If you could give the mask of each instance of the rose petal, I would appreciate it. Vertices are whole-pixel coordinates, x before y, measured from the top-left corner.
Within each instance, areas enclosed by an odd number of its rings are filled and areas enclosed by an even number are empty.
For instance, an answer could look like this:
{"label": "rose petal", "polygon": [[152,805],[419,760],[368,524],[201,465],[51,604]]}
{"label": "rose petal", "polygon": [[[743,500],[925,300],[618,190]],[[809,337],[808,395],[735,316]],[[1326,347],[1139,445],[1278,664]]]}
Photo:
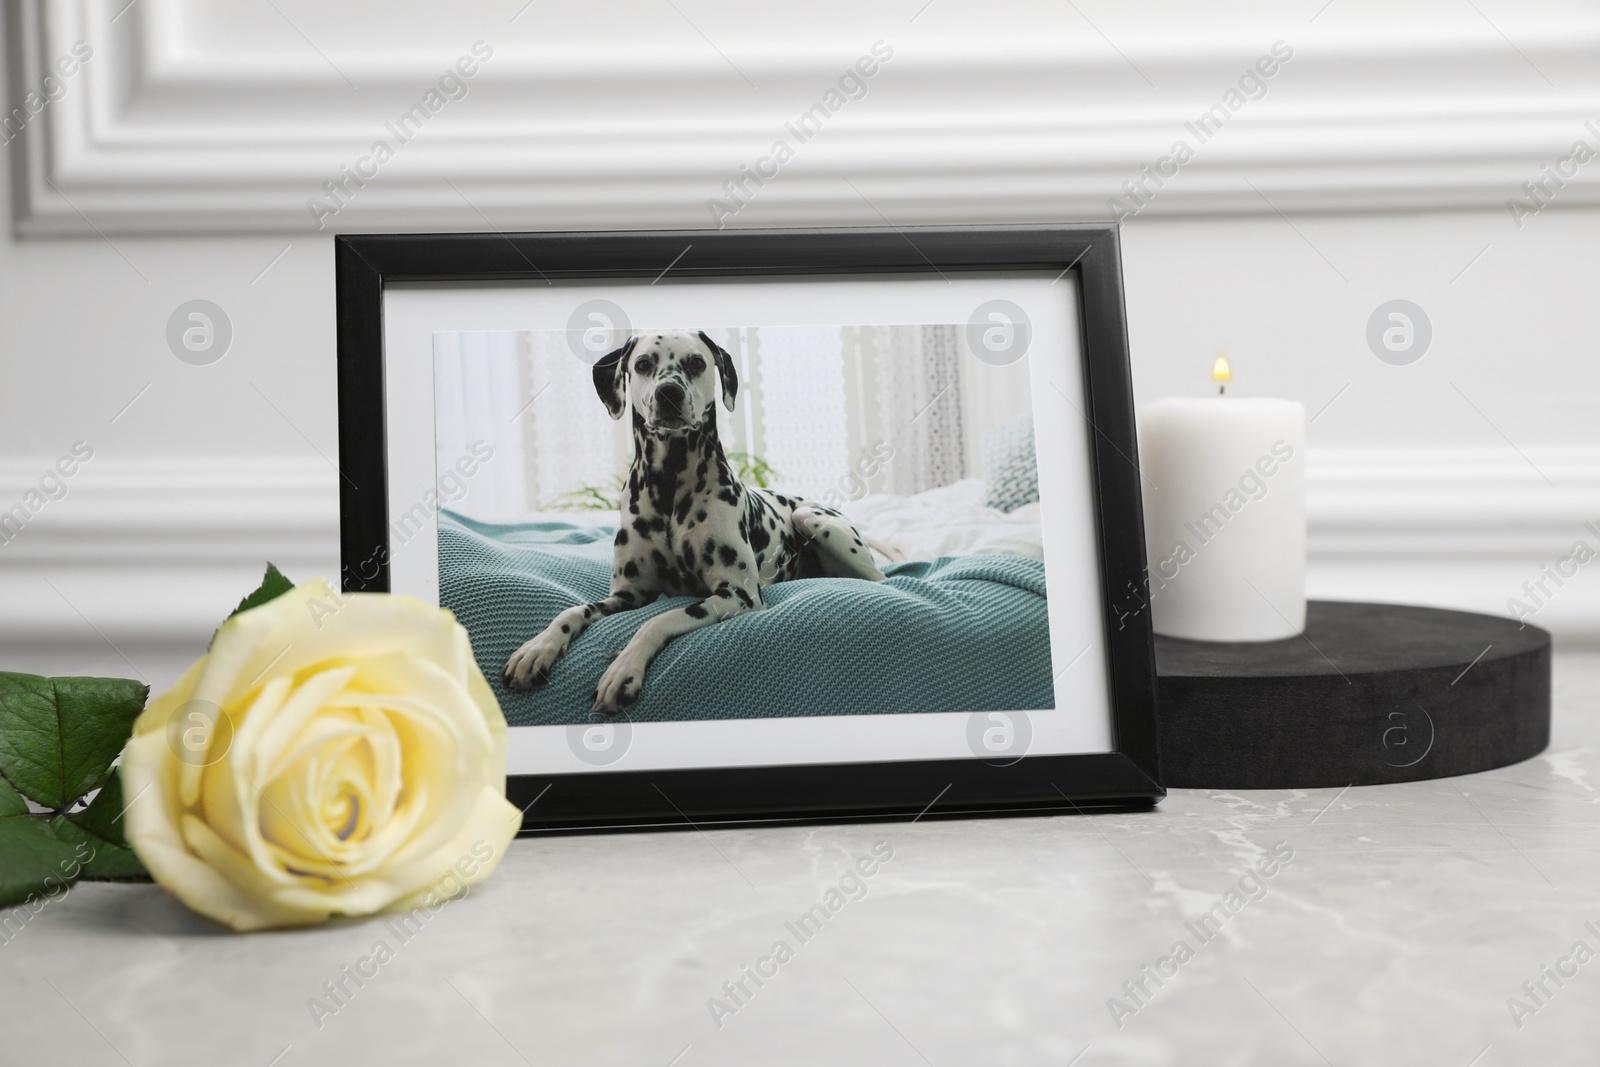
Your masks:
{"label": "rose petal", "polygon": [[[129,839],[155,877],[197,911],[240,930],[304,924],[343,914],[364,914],[408,900],[430,899],[488,875],[521,825],[521,814],[504,799],[508,725],[474,660],[466,633],[449,613],[410,598],[371,594],[340,595],[319,579],[233,618],[220,628],[209,653],[141,714],[123,758],[124,786],[135,799],[127,816]],[[222,708],[234,725],[232,751],[209,767],[186,763],[168,746],[167,724],[189,701],[207,701]]]}
{"label": "rose petal", "polygon": [[[453,838],[434,852],[420,857],[412,864],[387,870],[386,877],[404,894],[388,909],[396,911],[409,910],[421,904],[429,894],[437,892],[445,871],[451,872],[464,884],[473,884],[487,877],[498,865],[510,842],[521,828],[522,812],[497,790],[487,786],[477,794],[470,814]],[[469,870],[476,867],[469,876],[457,864],[464,860]],[[479,858],[486,847],[491,853],[487,861]]]}

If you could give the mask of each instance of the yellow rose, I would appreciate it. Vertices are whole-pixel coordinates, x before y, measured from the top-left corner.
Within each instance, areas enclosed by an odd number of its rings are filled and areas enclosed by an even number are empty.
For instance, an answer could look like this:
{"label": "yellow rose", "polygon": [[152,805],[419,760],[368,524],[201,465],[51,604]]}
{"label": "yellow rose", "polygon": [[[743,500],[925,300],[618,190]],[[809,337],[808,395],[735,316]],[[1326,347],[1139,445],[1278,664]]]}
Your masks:
{"label": "yellow rose", "polygon": [[319,578],[228,620],[218,632],[208,653],[140,715],[122,761],[128,839],[154,878],[198,912],[239,931],[317,923],[329,918],[413,907],[488,876],[520,826],[520,812],[505,799],[507,723],[472,654],[466,633],[449,612],[403,596],[337,593]]}

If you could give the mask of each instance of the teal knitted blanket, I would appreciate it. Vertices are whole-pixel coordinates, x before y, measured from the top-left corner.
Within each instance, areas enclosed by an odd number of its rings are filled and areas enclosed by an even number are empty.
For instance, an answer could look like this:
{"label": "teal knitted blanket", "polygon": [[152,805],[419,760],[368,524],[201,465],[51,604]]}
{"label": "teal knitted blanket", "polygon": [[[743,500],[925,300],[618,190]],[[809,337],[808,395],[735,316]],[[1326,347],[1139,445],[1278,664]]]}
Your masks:
{"label": "teal knitted blanket", "polygon": [[[1043,564],[1023,557],[991,555],[889,565],[885,583],[830,578],[795,580],[766,587],[766,607],[685,635],[670,643],[651,666],[639,701],[627,713],[634,722],[864,714],[1045,709],[1054,707]],[[479,663],[512,726],[588,724],[595,685],[611,658],[649,617],[694,602],[690,597],[665,598],[648,607],[599,620],[575,641],[545,687],[526,694],[510,692],[499,677],[507,657],[563,609],[608,595],[615,526],[590,527],[558,522],[493,525],[445,511],[439,517],[440,598],[468,630]]]}

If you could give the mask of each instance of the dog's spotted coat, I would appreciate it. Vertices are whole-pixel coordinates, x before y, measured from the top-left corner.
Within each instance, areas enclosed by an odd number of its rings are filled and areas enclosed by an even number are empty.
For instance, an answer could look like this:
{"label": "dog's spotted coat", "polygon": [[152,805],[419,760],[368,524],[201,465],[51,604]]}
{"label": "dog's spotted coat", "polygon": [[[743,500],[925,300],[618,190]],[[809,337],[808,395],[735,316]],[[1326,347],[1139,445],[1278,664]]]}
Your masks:
{"label": "dog's spotted coat", "polygon": [[899,559],[894,548],[865,539],[839,512],[819,504],[742,484],[722,451],[715,424],[716,379],[720,377],[722,403],[732,411],[739,383],[729,354],[702,332],[638,335],[594,365],[595,388],[614,419],[631,410],[634,453],[622,501],[609,596],[600,602],[568,608],[510,657],[502,673],[509,688],[524,691],[544,684],[570,645],[595,619],[650,604],[661,596],[697,596],[698,602],[658,615],[641,626],[599,679],[592,711],[613,715],[638,700],[649,665],[670,640],[694,630],[764,606],[761,590],[771,583],[797,578],[826,576],[884,580],[868,546]]}

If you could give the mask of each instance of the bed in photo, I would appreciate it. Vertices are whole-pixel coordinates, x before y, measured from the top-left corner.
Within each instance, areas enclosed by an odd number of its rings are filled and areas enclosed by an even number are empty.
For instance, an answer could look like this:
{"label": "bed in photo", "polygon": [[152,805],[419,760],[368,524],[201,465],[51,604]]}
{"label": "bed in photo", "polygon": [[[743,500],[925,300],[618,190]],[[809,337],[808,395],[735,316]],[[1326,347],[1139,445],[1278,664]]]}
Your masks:
{"label": "bed in photo", "polygon": [[[997,365],[974,357],[962,325],[888,325],[634,330],[594,346],[616,359],[643,363],[649,375],[622,364],[620,416],[609,410],[593,357],[577,354],[563,331],[448,332],[434,334],[439,597],[467,628],[480,664],[513,727],[584,724],[619,713],[636,722],[1054,708],[1055,704],[1028,362]],[[763,500],[795,538],[795,552],[860,533],[841,553],[870,553],[872,578],[819,574],[814,564],[760,588],[758,605],[670,638],[610,708],[596,697],[608,669],[653,618],[696,610],[710,589],[668,588],[652,602],[588,619],[572,610],[607,601],[622,573],[640,536],[630,505],[629,473],[641,440],[671,441],[675,431],[642,427],[640,394],[665,387],[678,360],[696,368],[715,414],[690,432],[689,455],[718,455],[752,502],[752,526],[726,542],[759,540]],[[508,660],[560,617],[586,627],[531,687],[506,676]],[[671,542],[672,569],[699,570],[675,554],[703,545],[688,513],[655,543]],[[667,459],[666,444],[640,464],[646,478]],[[833,512],[846,526],[808,528],[806,516],[830,523]],[[712,543],[731,560],[734,547]]]}

